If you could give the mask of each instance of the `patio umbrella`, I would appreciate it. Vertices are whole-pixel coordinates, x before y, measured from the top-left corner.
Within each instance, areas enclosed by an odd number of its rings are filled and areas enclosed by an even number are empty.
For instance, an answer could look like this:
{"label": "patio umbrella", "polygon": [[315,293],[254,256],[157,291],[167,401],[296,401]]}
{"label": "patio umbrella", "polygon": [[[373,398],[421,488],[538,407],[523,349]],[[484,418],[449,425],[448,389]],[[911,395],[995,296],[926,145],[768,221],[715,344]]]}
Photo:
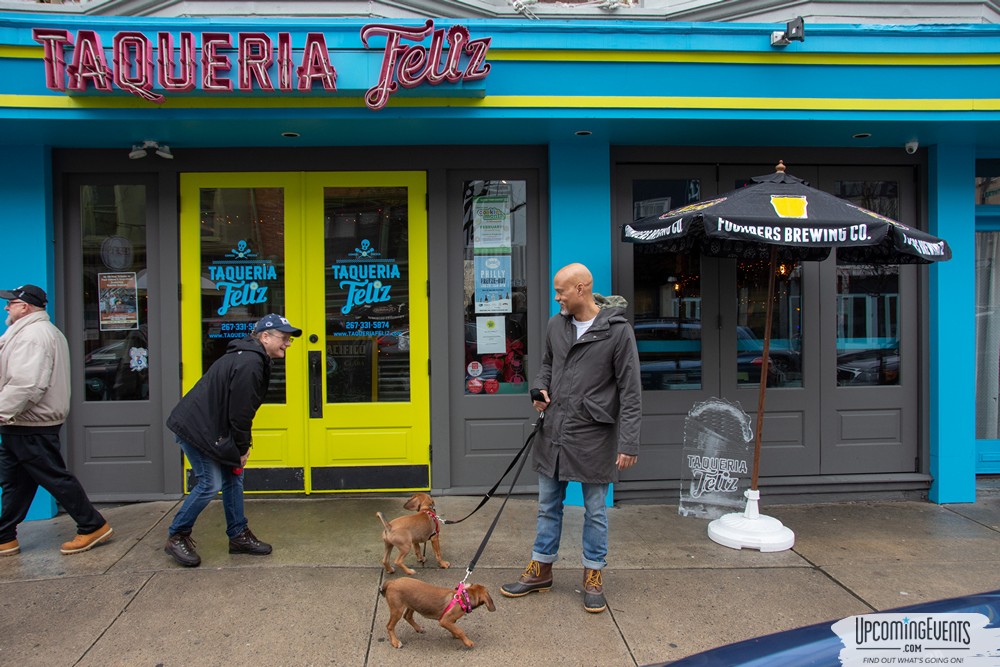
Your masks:
{"label": "patio umbrella", "polygon": [[[770,264],[761,368],[768,369],[776,272],[779,261],[824,260],[836,248],[838,263],[867,265],[927,263],[948,260],[952,253],[946,241],[806,185],[804,181],[786,173],[784,164],[780,161],[774,174],[751,178],[750,185],[714,198],[622,225],[622,241],[644,244],[656,244],[668,252],[686,252],[697,245],[705,255],[743,259],[769,258]],[[746,513],[726,515],[710,525],[709,534],[715,541],[736,548],[747,546],[769,552],[790,548],[795,537],[777,521],[757,513],[759,462],[767,376],[762,370],[755,427],[753,466]]]}

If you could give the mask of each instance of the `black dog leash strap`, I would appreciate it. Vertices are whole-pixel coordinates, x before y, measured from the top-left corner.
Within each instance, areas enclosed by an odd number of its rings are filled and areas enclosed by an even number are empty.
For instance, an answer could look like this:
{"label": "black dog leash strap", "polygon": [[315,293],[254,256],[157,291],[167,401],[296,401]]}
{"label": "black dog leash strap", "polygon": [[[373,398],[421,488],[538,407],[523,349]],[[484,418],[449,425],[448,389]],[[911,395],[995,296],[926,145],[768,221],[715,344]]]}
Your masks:
{"label": "black dog leash strap", "polygon": [[[544,419],[544,412],[540,412],[534,429],[527,439],[511,466],[520,458],[520,462],[510,484],[510,487],[497,513],[483,539],[476,553],[468,565],[466,573],[460,585],[468,579],[475,567],[494,531],[527,459],[526,455],[521,459],[521,455],[527,451],[535,436],[540,429]],[[480,503],[480,508],[488,499],[489,495]],[[510,466],[504,475],[510,471]],[[503,480],[502,476],[497,485]]]}
{"label": "black dog leash strap", "polygon": [[[544,419],[544,412],[540,412],[532,433],[528,437],[522,447],[497,481],[481,500],[475,509],[461,519],[455,520],[448,520],[440,517],[441,522],[446,525],[457,524],[469,518],[483,507],[492,497],[497,490],[503,480],[511,471],[521,458],[527,451],[534,437],[540,429]],[[522,467],[527,456],[521,462]],[[520,474],[520,467],[517,473]]]}

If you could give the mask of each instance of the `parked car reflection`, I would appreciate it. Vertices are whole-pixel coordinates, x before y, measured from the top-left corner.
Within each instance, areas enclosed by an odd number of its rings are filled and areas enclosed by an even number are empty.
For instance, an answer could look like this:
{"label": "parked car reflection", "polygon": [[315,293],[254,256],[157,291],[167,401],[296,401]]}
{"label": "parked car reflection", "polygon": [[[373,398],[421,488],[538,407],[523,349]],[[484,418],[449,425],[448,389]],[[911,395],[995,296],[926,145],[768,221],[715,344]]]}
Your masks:
{"label": "parked car reflection", "polygon": [[899,354],[898,349],[873,348],[862,350],[840,353],[837,358],[837,386],[863,386],[894,385],[899,383]]}
{"label": "parked car reflection", "polygon": [[[679,321],[675,318],[638,321],[634,327],[640,354],[640,368],[643,388],[648,390],[689,389],[700,388],[702,383],[702,323],[698,320]],[[738,383],[759,384],[763,362],[763,341],[757,338],[748,326],[736,326],[737,350],[736,361]],[[772,340],[769,356],[768,386],[801,386],[801,356],[798,350],[790,349],[786,341]]]}

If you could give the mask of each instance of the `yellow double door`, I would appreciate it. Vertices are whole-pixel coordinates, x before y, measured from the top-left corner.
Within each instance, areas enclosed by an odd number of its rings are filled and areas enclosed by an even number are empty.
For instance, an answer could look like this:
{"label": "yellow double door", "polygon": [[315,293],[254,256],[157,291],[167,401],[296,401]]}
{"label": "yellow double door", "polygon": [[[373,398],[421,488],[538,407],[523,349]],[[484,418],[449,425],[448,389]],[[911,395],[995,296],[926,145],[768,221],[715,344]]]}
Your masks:
{"label": "yellow double door", "polygon": [[283,315],[304,333],[273,366],[269,392],[254,421],[252,450],[244,481],[248,491],[284,493],[347,492],[427,489],[430,485],[430,437],[426,182],[423,172],[281,173],[188,173],[181,176],[181,236],[180,240],[182,385],[186,393],[214,361],[221,357],[231,342],[247,336],[256,321],[269,312]]}

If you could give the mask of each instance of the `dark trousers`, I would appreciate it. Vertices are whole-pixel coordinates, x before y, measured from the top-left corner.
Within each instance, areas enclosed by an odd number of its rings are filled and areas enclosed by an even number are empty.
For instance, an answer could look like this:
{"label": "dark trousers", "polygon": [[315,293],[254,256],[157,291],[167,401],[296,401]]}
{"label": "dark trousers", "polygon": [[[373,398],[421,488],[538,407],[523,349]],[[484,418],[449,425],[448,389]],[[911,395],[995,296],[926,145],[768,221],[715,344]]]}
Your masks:
{"label": "dark trousers", "polygon": [[2,509],[0,513],[0,544],[16,539],[17,526],[26,518],[38,486],[45,488],[76,522],[79,534],[94,532],[104,525],[105,520],[89,500],[80,482],[68,471],[61,454],[58,434],[17,434],[4,433],[0,438],[0,481]]}

